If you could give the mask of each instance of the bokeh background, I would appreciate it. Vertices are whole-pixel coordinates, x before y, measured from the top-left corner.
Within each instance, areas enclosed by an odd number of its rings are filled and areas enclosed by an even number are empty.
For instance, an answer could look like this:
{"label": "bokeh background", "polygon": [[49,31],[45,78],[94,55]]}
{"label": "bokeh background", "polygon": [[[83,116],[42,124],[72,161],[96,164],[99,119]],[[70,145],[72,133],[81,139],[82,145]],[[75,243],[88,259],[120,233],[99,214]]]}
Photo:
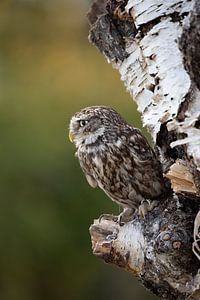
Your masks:
{"label": "bokeh background", "polygon": [[99,190],[92,190],[87,183],[74,156],[74,146],[67,141],[69,119],[72,114],[84,106],[102,104],[113,106],[129,121],[141,128],[140,118],[132,101],[121,82],[118,74],[106,61],[96,48],[88,43],[88,27],[86,15],[90,2],[81,0],[0,0],[0,7],[0,185],[0,300],[61,300],[65,299],[80,300],[125,299],[150,300],[157,299],[148,292],[129,274],[113,266],[107,265],[92,255],[91,244],[88,229],[93,220],[103,213],[119,213],[119,208],[113,203]]}

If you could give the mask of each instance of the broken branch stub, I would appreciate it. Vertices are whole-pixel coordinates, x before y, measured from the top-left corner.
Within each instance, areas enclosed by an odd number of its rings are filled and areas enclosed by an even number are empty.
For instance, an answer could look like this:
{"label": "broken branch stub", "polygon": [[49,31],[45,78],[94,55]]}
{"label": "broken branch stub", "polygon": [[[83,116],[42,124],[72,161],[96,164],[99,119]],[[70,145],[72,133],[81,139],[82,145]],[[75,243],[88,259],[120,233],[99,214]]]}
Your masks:
{"label": "broken branch stub", "polygon": [[175,196],[169,199],[167,204],[165,203],[155,208],[153,212],[149,213],[145,219],[141,219],[137,216],[133,221],[122,226],[111,220],[102,219],[94,221],[90,228],[90,232],[92,240],[93,253],[108,263],[112,263],[134,274],[145,286],[151,290],[162,299],[185,299],[199,288],[197,268],[198,262],[191,250],[192,246],[191,233],[193,230],[193,222],[195,213],[191,209],[188,211],[186,203]]}

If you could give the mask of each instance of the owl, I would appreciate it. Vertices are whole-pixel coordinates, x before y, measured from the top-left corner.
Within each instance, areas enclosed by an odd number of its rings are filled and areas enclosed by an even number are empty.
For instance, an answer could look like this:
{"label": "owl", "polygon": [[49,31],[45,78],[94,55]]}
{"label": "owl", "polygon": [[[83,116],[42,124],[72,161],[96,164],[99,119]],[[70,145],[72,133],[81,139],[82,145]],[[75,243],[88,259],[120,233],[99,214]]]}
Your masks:
{"label": "owl", "polygon": [[72,117],[69,126],[69,138],[74,143],[77,150],[76,155],[77,156],[81,167],[90,186],[94,188],[99,187],[115,202],[119,204],[124,210],[120,215],[120,220],[125,221],[130,220],[136,212],[144,216],[148,210],[152,209],[153,205],[165,191],[165,184],[160,163],[145,137],[142,134],[140,130],[128,124],[114,109],[104,106],[91,106],[83,109]]}

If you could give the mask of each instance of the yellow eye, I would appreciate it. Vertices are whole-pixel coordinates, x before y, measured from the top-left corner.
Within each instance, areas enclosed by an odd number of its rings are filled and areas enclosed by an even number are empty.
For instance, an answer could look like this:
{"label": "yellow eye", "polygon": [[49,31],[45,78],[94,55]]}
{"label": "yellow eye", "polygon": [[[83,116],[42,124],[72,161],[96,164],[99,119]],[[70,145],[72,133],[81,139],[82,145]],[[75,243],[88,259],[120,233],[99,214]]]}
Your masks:
{"label": "yellow eye", "polygon": [[87,120],[80,120],[79,123],[80,127],[84,127],[88,122]]}

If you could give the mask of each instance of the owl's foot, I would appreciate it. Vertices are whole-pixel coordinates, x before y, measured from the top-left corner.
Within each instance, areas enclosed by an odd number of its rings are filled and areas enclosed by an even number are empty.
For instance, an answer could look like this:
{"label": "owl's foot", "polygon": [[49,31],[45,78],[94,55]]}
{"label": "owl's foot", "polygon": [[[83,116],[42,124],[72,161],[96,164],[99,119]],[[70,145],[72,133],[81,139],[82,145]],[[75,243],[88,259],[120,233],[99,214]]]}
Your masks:
{"label": "owl's foot", "polygon": [[110,220],[116,222],[118,222],[118,216],[115,216],[111,214],[103,214],[99,217],[99,221],[100,223],[102,219],[106,220]]}
{"label": "owl's foot", "polygon": [[119,216],[116,216],[108,214],[102,214],[99,218],[99,222],[101,222],[101,220],[108,220],[113,221],[117,223],[121,226],[122,226],[126,223],[132,220],[133,220],[134,215],[135,211],[136,210],[131,208],[127,208],[125,209],[124,209],[122,213],[121,212]]}
{"label": "owl's foot", "polygon": [[145,218],[145,216],[146,216],[148,212],[152,211],[158,204],[158,201],[156,200],[152,200],[154,201],[146,200],[146,199],[142,201],[138,209],[138,214],[141,218]]}
{"label": "owl's foot", "polygon": [[132,221],[134,217],[135,209],[129,208],[125,208],[122,213],[118,216],[118,218],[117,222],[118,222],[120,226],[122,226],[126,223]]}

